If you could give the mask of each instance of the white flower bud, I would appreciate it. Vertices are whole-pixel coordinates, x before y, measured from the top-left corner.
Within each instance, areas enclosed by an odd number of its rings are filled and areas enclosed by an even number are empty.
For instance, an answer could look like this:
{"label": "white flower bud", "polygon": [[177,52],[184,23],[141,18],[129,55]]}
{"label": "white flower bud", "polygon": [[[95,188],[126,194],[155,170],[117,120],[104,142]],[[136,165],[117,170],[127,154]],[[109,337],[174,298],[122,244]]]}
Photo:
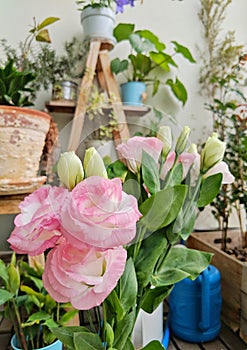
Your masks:
{"label": "white flower bud", "polygon": [[160,127],[157,134],[157,138],[161,140],[162,141],[164,145],[162,150],[162,154],[165,159],[166,157],[170,151],[172,146],[172,137],[171,128],[168,126],[163,125],[163,126]]}
{"label": "white flower bud", "polygon": [[226,144],[222,141],[218,139],[218,137],[217,133],[213,133],[211,137],[208,137],[208,138],[204,147],[201,153],[201,155],[200,168],[202,173],[205,173],[211,168],[222,160],[224,156]]}
{"label": "white flower bud", "polygon": [[80,158],[76,155],[74,151],[70,151],[72,152],[66,152],[60,155],[60,157],[57,166],[57,171],[59,178],[63,185],[67,187],[71,191],[79,182],[83,180],[84,176],[84,173],[82,164]]}
{"label": "white flower bud", "polygon": [[175,151],[177,155],[180,155],[185,150],[188,140],[190,133],[190,128],[188,126],[184,126],[184,127],[177,140],[176,146],[175,147]]}
{"label": "white flower bud", "polygon": [[91,147],[86,150],[83,163],[86,175],[86,177],[93,176],[100,176],[104,178],[108,178],[106,169],[103,160],[100,155],[94,147]]}

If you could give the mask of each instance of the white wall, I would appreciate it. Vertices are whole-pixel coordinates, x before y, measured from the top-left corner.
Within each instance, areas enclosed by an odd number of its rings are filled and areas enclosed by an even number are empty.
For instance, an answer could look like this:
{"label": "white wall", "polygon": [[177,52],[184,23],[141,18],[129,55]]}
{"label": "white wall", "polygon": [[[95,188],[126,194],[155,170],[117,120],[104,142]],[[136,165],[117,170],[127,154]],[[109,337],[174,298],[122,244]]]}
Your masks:
{"label": "white wall", "polygon": [[[191,0],[144,0],[142,6],[138,0],[135,7],[131,8],[127,6],[124,13],[117,15],[117,22],[124,22],[135,23],[137,29],[149,29],[156,33],[162,41],[169,45],[170,40],[175,40],[188,47],[196,59],[198,59],[198,53],[196,49],[196,45],[200,45],[201,35],[200,23],[197,16],[199,9],[199,1]],[[61,51],[64,42],[75,36],[83,35],[82,29],[80,23],[80,15],[74,0],[44,0],[40,1],[36,0],[1,0],[0,19],[0,38],[6,38],[11,44],[16,45],[25,38],[33,17],[36,17],[40,21],[48,16],[57,16],[62,19],[53,25],[50,29],[53,41],[53,46]],[[204,100],[199,94],[198,78],[199,70],[199,63],[194,65],[181,60],[179,63],[179,76],[187,88],[189,97],[184,109],[177,105],[164,104],[163,99],[157,97],[153,100],[148,99],[147,103],[154,104],[163,110],[169,112],[172,110],[180,126],[189,125],[193,130],[192,137],[192,141],[205,140],[211,130],[211,118],[209,113],[204,110]],[[225,22],[227,30],[231,29],[236,31],[236,38],[238,43],[246,43],[247,39],[247,26],[245,18],[247,11],[247,0],[234,0],[232,5],[229,8],[228,15]],[[111,53],[112,56],[123,55],[116,47]],[[44,98],[49,99],[49,91]]]}

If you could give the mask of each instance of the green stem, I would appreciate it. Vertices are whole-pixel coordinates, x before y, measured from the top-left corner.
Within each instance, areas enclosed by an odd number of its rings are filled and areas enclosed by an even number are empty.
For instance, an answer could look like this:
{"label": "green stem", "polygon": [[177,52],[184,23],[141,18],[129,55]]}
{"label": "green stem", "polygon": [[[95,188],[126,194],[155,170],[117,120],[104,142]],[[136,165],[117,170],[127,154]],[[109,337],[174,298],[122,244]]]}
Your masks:
{"label": "green stem", "polygon": [[24,332],[23,331],[21,324],[22,323],[21,320],[20,314],[17,306],[14,300],[12,300],[11,303],[13,307],[15,316],[15,321],[13,317],[12,319],[13,323],[16,334],[18,341],[21,345],[23,349],[24,350],[28,350],[27,344]]}

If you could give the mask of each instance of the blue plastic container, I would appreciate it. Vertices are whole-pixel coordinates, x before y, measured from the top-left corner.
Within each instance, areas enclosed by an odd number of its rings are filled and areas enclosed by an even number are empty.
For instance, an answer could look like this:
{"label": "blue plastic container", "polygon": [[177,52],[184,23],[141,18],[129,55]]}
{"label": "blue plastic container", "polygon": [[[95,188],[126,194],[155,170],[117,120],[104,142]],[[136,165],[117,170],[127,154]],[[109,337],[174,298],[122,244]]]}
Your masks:
{"label": "blue plastic container", "polygon": [[132,81],[134,82],[129,82],[122,84],[121,85],[121,94],[122,102],[126,104],[133,105],[143,105],[143,94],[146,90],[146,86],[145,83],[136,81]]}
{"label": "blue plastic container", "polygon": [[176,284],[169,297],[169,323],[171,331],[178,337],[185,341],[197,343],[211,341],[217,337],[221,328],[221,307],[222,303],[220,277],[220,273],[216,267],[209,265],[198,277],[197,279],[193,281],[187,278]]}

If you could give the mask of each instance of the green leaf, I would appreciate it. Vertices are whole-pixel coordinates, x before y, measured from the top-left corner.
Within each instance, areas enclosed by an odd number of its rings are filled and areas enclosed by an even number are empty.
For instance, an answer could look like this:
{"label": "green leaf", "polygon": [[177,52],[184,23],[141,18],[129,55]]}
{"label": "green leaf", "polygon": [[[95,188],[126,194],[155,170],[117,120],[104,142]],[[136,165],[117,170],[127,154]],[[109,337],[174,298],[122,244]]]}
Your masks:
{"label": "green leaf", "polygon": [[8,301],[12,299],[15,295],[14,293],[11,293],[3,289],[0,289],[0,305],[1,305]]}
{"label": "green leaf", "polygon": [[161,286],[163,287],[158,287],[150,289],[148,289],[144,296],[143,301],[141,307],[145,312],[151,313],[155,311],[155,310],[164,300],[170,293],[173,287],[174,286]]}
{"label": "green leaf", "polygon": [[0,261],[0,277],[5,283],[5,285],[7,285],[9,280],[9,276],[7,270],[7,268],[3,260],[1,258]]}
{"label": "green leaf", "polygon": [[165,349],[163,345],[158,341],[156,340],[154,340],[149,343],[143,348],[141,349],[144,350],[163,350]]}
{"label": "green leaf", "polygon": [[78,314],[78,310],[71,310],[67,312],[60,318],[59,323],[61,325],[65,325],[71,320]]}
{"label": "green leaf", "polygon": [[119,299],[122,307],[125,314],[133,307],[135,306],[137,293],[137,282],[134,264],[131,258],[129,258],[126,263],[124,272],[120,280],[120,295]]}
{"label": "green leaf", "polygon": [[74,343],[74,333],[77,333],[84,332],[82,333],[89,332],[87,328],[86,327],[78,326],[68,326],[66,327],[58,327],[51,329],[52,333],[55,334],[56,338],[60,340],[66,348],[75,350]]}
{"label": "green leaf", "polygon": [[75,350],[102,350],[102,341],[98,334],[87,332],[81,332],[79,333],[75,333],[74,336],[74,340]]}
{"label": "green leaf", "polygon": [[43,20],[39,25],[38,23],[37,30],[39,31],[44,28],[58,21],[59,20],[61,19],[57,17],[47,17],[47,18]]}
{"label": "green leaf", "polygon": [[175,46],[175,51],[178,53],[182,54],[184,58],[186,58],[189,62],[193,63],[197,63],[196,62],[188,48],[180,44],[175,41],[172,41],[172,42]]}
{"label": "green leaf", "polygon": [[141,205],[140,210],[143,216],[139,221],[139,225],[140,224],[147,228],[150,232],[154,232],[168,225],[176,219],[183,204],[186,194],[187,190],[187,186],[183,185],[175,185],[177,186],[167,188],[160,191],[153,195],[149,198]]}
{"label": "green leaf", "polygon": [[118,42],[125,40],[128,40],[130,35],[131,34],[133,33],[135,25],[133,24],[123,23],[119,23],[115,28],[113,32],[113,34]]}
{"label": "green leaf", "polygon": [[106,300],[107,304],[109,304],[110,307],[114,313],[116,313],[118,321],[119,320],[121,320],[124,316],[124,311],[118,296],[115,289],[109,294],[109,295]]}
{"label": "green leaf", "polygon": [[36,41],[41,42],[51,43],[51,41],[49,33],[47,29],[43,29],[45,30],[41,30],[35,37]]}
{"label": "green leaf", "polygon": [[152,279],[152,284],[157,287],[163,286],[167,286],[172,285],[182,280],[187,277],[194,280],[209,264],[213,255],[209,253],[191,249],[185,248],[173,247],[169,253],[169,254]]}
{"label": "green leaf", "polygon": [[30,287],[25,285],[21,285],[20,288],[21,291],[29,295],[34,296],[41,302],[45,302],[46,297],[45,296],[45,295],[39,292],[37,292],[33,289]]}
{"label": "green leaf", "polygon": [[128,60],[124,59],[125,60],[120,60],[118,57],[112,60],[110,65],[111,69],[112,72],[116,74],[118,74],[128,69],[129,64]]}
{"label": "green leaf", "polygon": [[132,331],[135,319],[135,310],[134,310],[130,313],[123,319],[118,322],[117,322],[115,330],[115,340],[113,345],[114,347],[115,348],[119,350],[125,350],[125,345],[127,341],[128,343],[128,339]]}
{"label": "green leaf", "polygon": [[38,321],[43,321],[47,320],[51,318],[51,315],[44,311],[40,311],[35,313],[34,313],[30,315],[27,321],[27,322]]}
{"label": "green leaf", "polygon": [[152,195],[160,190],[160,183],[158,167],[156,163],[153,158],[149,154],[144,151],[143,150],[142,157],[142,164],[141,166],[143,179],[145,184],[148,190]]}
{"label": "green leaf", "polygon": [[178,100],[182,102],[183,106],[186,102],[187,100],[187,91],[185,87],[182,83],[177,77],[175,82],[174,83],[172,79],[168,79],[166,82],[166,84],[170,86],[173,93]]}
{"label": "green leaf", "polygon": [[7,270],[9,278],[9,291],[15,294],[17,294],[20,286],[20,275],[19,270],[17,267],[16,268],[12,262],[11,262],[8,267],[8,270]]}
{"label": "green leaf", "polygon": [[204,179],[200,190],[200,194],[197,205],[200,208],[204,207],[212,202],[213,200],[217,195],[220,189],[222,181],[222,173],[218,173],[208,177]]}
{"label": "green leaf", "polygon": [[150,282],[156,265],[159,258],[165,251],[167,247],[167,241],[164,232],[160,231],[152,234],[148,237],[143,240],[139,253],[137,257],[135,265],[137,278],[138,279],[138,283],[140,287],[144,287]]}
{"label": "green leaf", "polygon": [[170,55],[167,54],[163,52],[150,52],[150,57],[154,63],[160,67],[160,68],[166,72],[169,72],[170,70],[169,64],[175,67],[177,67],[177,65]]}
{"label": "green leaf", "polygon": [[141,36],[141,37],[149,40],[155,47],[157,51],[162,51],[166,48],[165,44],[161,42],[157,36],[155,34],[148,30],[139,30],[135,32]]}
{"label": "green leaf", "polygon": [[137,53],[147,53],[152,50],[154,49],[154,45],[148,40],[144,40],[136,33],[134,33],[129,36],[129,40],[132,47]]}

